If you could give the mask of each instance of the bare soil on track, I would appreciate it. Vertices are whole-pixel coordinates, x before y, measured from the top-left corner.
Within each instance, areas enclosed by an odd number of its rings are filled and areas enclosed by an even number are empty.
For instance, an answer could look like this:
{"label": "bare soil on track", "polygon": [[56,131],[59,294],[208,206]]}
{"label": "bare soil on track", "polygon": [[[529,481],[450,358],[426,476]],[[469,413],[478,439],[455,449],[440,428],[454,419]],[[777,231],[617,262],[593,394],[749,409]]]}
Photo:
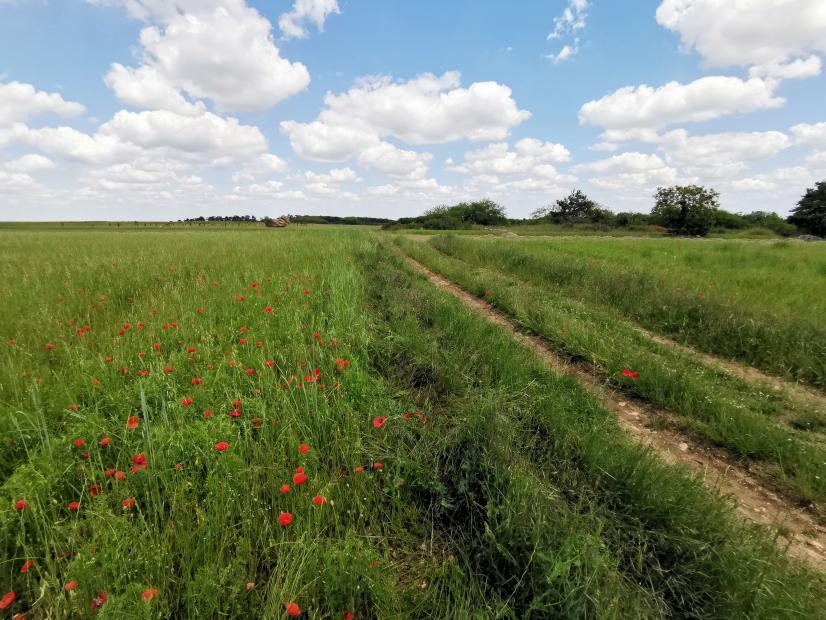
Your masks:
{"label": "bare soil on track", "polygon": [[[777,544],[787,549],[790,555],[826,573],[826,521],[815,506],[802,507],[771,481],[771,477],[697,436],[679,430],[679,416],[654,407],[649,403],[618,392],[607,385],[594,369],[571,363],[556,353],[544,339],[521,332],[509,317],[412,258],[404,257],[413,268],[435,284],[510,333],[512,337],[533,350],[555,371],[575,375],[589,391],[597,397],[605,408],[615,413],[622,426],[639,442],[654,451],[666,462],[687,466],[720,494],[732,500],[741,514],[750,521],[771,527],[777,531]],[[694,354],[709,358],[709,362],[744,377],[775,384],[781,380],[763,374],[758,371],[689,350]],[[815,398],[821,402],[821,396],[801,387],[795,395],[808,400]],[[686,347],[646,332],[653,339],[670,346]]]}

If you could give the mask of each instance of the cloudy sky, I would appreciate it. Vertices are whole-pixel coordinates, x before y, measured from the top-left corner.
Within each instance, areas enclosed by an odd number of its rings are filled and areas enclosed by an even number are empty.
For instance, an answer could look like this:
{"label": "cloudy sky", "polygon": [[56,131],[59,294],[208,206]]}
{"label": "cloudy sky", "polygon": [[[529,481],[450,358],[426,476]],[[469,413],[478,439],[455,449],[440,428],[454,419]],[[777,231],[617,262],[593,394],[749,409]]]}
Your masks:
{"label": "cloudy sky", "polygon": [[414,215],[435,204],[489,196],[505,205],[512,217],[524,216],[577,187],[613,210],[649,211],[652,191],[659,185],[702,182],[721,191],[723,208],[733,211],[769,210],[786,214],[806,188],[826,176],[826,0],[355,0],[0,0],[0,219],[118,219],[167,220],[201,215],[306,213],[392,217]]}

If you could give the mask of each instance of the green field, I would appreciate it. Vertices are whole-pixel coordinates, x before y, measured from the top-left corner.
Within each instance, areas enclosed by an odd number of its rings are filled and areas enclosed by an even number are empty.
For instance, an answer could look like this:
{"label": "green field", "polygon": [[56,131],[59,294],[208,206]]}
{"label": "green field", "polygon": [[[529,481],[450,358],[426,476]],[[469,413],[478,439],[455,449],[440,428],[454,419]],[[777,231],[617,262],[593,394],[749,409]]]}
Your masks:
{"label": "green field", "polygon": [[[4,614],[41,618],[380,618],[816,618],[826,617],[824,574],[787,557],[774,530],[744,521],[733,504],[684,468],[667,464],[637,443],[574,377],[551,372],[533,352],[419,275],[397,254],[405,252],[486,299],[567,354],[591,361],[616,388],[679,414],[688,428],[763,468],[792,496],[816,502],[826,497],[826,413],[810,401],[711,369],[683,352],[649,341],[636,330],[639,325],[715,355],[732,358],[821,389],[824,385],[826,252],[814,244],[655,240],[497,240],[438,236],[431,243],[350,227],[136,229],[126,225],[69,230],[3,227],[0,237],[0,594],[15,593]],[[626,367],[640,372],[636,382],[621,379]]]}

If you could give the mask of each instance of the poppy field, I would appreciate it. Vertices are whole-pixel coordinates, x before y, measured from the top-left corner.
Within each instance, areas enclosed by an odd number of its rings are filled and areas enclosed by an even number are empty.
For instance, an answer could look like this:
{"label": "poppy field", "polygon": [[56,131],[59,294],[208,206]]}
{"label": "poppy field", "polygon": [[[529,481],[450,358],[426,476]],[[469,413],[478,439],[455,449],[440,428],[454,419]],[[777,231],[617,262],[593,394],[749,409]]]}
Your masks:
{"label": "poppy field", "polygon": [[[821,409],[782,390],[761,398],[752,384],[711,370],[677,351],[642,340],[619,316],[626,311],[606,293],[570,296],[571,281],[551,290],[531,255],[495,264],[511,247],[476,252],[474,239],[437,238],[430,244],[353,229],[296,227],[285,230],[107,230],[0,230],[0,618],[598,618],[823,618],[826,592],[822,573],[787,556],[774,530],[744,521],[730,502],[683,468],[671,466],[627,435],[610,412],[572,376],[551,372],[530,350],[416,273],[399,254],[404,252],[484,297],[559,347],[599,361],[619,388],[678,412],[693,430],[762,465],[791,493],[813,503],[824,496]],[[822,357],[806,363],[777,347],[786,375],[819,388]],[[816,337],[818,310],[804,297],[797,306],[802,324]],[[771,370],[753,348],[743,347],[729,355]],[[683,340],[703,349],[698,326],[685,319]],[[633,317],[655,332],[652,318]]]}

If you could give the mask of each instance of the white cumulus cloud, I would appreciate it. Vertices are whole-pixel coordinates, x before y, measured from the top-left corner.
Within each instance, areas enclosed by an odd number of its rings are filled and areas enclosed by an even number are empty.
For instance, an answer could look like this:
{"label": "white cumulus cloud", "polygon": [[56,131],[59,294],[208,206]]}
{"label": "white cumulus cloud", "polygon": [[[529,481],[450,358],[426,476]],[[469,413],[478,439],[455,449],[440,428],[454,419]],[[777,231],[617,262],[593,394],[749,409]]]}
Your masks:
{"label": "white cumulus cloud", "polygon": [[318,29],[323,31],[324,24],[329,15],[341,13],[337,0],[295,0],[292,10],[279,16],[279,28],[286,39],[307,37],[307,31],[303,23],[308,21],[315,24]]}

